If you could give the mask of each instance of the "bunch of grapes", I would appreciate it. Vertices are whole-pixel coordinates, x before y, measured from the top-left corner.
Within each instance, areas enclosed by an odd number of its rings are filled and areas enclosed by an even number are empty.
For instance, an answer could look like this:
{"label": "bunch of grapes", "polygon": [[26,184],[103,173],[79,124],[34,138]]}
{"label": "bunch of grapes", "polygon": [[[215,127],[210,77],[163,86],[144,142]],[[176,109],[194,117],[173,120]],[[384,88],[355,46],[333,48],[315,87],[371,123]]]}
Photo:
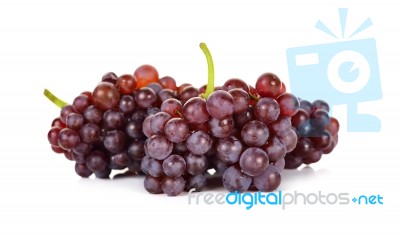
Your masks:
{"label": "bunch of grapes", "polygon": [[[198,89],[187,83],[178,86],[173,78],[168,76],[159,79],[158,71],[150,65],[142,65],[132,74],[126,74],[118,77],[113,73],[107,73],[92,92],[82,92],[70,106],[47,91],[46,96],[62,108],[60,116],[54,120],[48,138],[52,148],[57,153],[62,153],[70,160],[75,161],[75,172],[82,177],[88,177],[93,173],[100,178],[108,178],[113,169],[120,170],[127,169],[128,174],[145,174],[144,186],[147,191],[154,194],[163,193],[173,197],[186,190],[202,191],[206,186],[209,178],[216,177],[227,190],[243,192],[249,189],[255,189],[266,192],[275,190],[281,183],[281,172],[284,168],[293,169],[304,163],[309,164],[319,161],[322,154],[329,154],[337,144],[339,124],[335,118],[329,117],[329,104],[319,100],[311,103],[286,92],[286,87],[274,73],[264,73],[258,79],[254,87],[237,78],[229,79],[221,87],[215,87],[212,58],[205,44],[200,45],[206,56],[209,67],[209,83]],[[215,174],[211,177],[209,169],[215,170]]]}

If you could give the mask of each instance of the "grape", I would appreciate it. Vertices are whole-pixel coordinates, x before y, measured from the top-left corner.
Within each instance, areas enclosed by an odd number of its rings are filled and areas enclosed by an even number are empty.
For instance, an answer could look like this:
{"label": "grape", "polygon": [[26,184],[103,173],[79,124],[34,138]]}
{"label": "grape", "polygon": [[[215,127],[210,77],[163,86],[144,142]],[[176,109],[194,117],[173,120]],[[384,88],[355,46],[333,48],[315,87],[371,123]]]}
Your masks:
{"label": "grape", "polygon": [[323,131],[320,136],[314,137],[310,137],[310,139],[313,143],[316,148],[319,149],[323,149],[329,146],[329,145],[332,140],[332,135],[327,131]]}
{"label": "grape", "polygon": [[164,76],[166,77],[163,77],[159,79],[159,83],[161,84],[163,88],[174,90],[178,89],[177,88],[175,79],[173,79],[173,78],[169,76]]}
{"label": "grape", "polygon": [[107,110],[118,106],[120,98],[120,94],[118,90],[115,86],[110,83],[106,82],[102,82],[98,84],[93,92],[93,97],[94,105],[98,108],[102,110]]}
{"label": "grape", "polygon": [[295,148],[296,153],[302,156],[305,156],[309,155],[312,150],[313,152],[313,145],[312,141],[308,138],[299,138],[297,143],[296,150]]}
{"label": "grape", "polygon": [[299,167],[303,162],[302,157],[293,153],[290,153],[285,156],[285,169],[295,169]]}
{"label": "grape", "polygon": [[335,147],[335,142],[332,138],[332,140],[327,147],[323,148],[322,151],[323,154],[328,154],[332,152]]}
{"label": "grape", "polygon": [[53,151],[54,152],[60,154],[66,152],[60,147],[52,145],[51,148]]}
{"label": "grape", "polygon": [[162,191],[169,196],[176,196],[183,192],[185,185],[185,179],[184,181],[183,177],[167,177],[169,176],[165,177],[164,178],[162,182]]}
{"label": "grape", "polygon": [[145,136],[149,138],[150,137],[154,135],[154,134],[151,127],[151,120],[153,116],[154,115],[151,115],[144,119],[142,129],[143,127],[143,132]]}
{"label": "grape", "polygon": [[295,115],[291,117],[291,122],[293,127],[298,128],[301,124],[305,122],[309,119],[309,115],[307,111],[303,109],[299,109]]}
{"label": "grape", "polygon": [[162,180],[159,178],[153,177],[149,175],[147,175],[144,180],[144,187],[149,193],[154,194],[160,194],[163,192],[162,187]]}
{"label": "grape", "polygon": [[256,176],[262,174],[267,168],[269,163],[269,159],[267,153],[260,148],[254,147],[252,147],[247,149],[241,154],[239,162],[241,168],[243,172],[250,176]]}
{"label": "grape", "polygon": [[141,109],[137,109],[132,115],[131,117],[131,121],[136,121],[134,122],[142,123],[147,116],[147,114],[145,110]]}
{"label": "grape", "polygon": [[255,118],[252,106],[251,108],[250,106],[246,111],[236,115],[234,115],[235,125],[240,128],[241,128],[247,123],[250,121],[255,119]]}
{"label": "grape", "polygon": [[141,108],[147,108],[151,106],[157,101],[157,97],[155,92],[150,88],[146,87],[143,87],[136,91],[134,95],[136,104]]}
{"label": "grape", "polygon": [[92,105],[85,109],[85,110],[83,114],[85,120],[90,123],[98,124],[102,121],[103,113],[103,112],[95,107],[95,106]]}
{"label": "grape", "polygon": [[161,106],[161,111],[165,112],[171,115],[171,117],[181,117],[182,109],[182,105],[180,101],[174,98],[169,98],[164,101]]}
{"label": "grape", "polygon": [[199,124],[206,122],[209,118],[209,114],[207,111],[206,105],[206,101],[203,99],[199,97],[195,97],[190,99],[186,102],[182,108],[182,114],[185,119],[188,123],[192,123]]}
{"label": "grape", "polygon": [[186,180],[186,190],[189,191],[192,189],[195,189],[196,192],[202,191],[206,186],[207,180],[205,175],[203,174],[197,174],[199,175],[192,176],[188,176]]}
{"label": "grape", "polygon": [[64,128],[59,132],[58,139],[58,144],[61,148],[65,150],[69,150],[75,147],[79,144],[80,140],[79,133],[76,131],[68,128]]}
{"label": "grape", "polygon": [[71,161],[75,160],[74,159],[73,152],[71,151],[65,151],[64,154],[65,158]]}
{"label": "grape", "polygon": [[188,150],[186,146],[185,142],[177,142],[179,143],[174,143],[173,149],[173,153],[181,155],[185,154]]}
{"label": "grape", "polygon": [[161,103],[162,103],[166,100],[172,98],[176,98],[175,92],[173,90],[169,89],[163,89],[157,93],[158,98],[160,102]]}
{"label": "grape", "polygon": [[75,170],[76,174],[80,176],[80,177],[87,178],[91,175],[92,175],[93,172],[89,170],[87,166],[85,165],[87,164],[82,164],[76,163],[75,166]]}
{"label": "grape", "polygon": [[184,159],[184,158],[179,155],[170,155],[169,157],[164,160],[162,166],[164,173],[168,176],[174,177],[178,177],[182,175],[184,172],[186,168],[186,163]]}
{"label": "grape", "polygon": [[179,95],[179,98],[183,104],[187,102],[190,99],[194,97],[198,97],[199,95],[200,94],[198,89],[193,87],[194,86],[188,86],[184,88]]}
{"label": "grape", "polygon": [[104,170],[100,171],[98,171],[94,172],[96,177],[96,178],[103,179],[109,179],[111,171],[113,171],[109,168],[107,166]]}
{"label": "grape", "polygon": [[144,158],[145,154],[144,149],[145,141],[143,140],[133,140],[129,145],[127,150],[129,157],[130,157],[135,160],[141,160]]}
{"label": "grape", "polygon": [[123,152],[121,153],[119,153],[112,156],[110,160],[111,160],[111,162],[117,165],[122,167],[126,167],[128,164],[130,160],[128,154],[129,153]]}
{"label": "grape", "polygon": [[186,164],[186,169],[189,174],[193,175],[197,175],[202,173],[207,170],[208,164],[207,158],[203,155],[196,155],[192,153],[189,153],[189,154],[185,156]]}
{"label": "grape", "polygon": [[200,155],[204,154],[210,149],[211,145],[211,138],[208,134],[203,131],[197,131],[193,133],[186,139],[186,146],[190,152],[191,151],[193,154]]}
{"label": "grape", "polygon": [[127,140],[125,133],[121,131],[117,130],[112,130],[105,134],[103,143],[105,148],[112,153],[114,153],[115,154],[120,152],[125,148]]}
{"label": "grape", "polygon": [[252,181],[252,178],[241,171],[239,167],[235,165],[233,165],[226,169],[223,175],[223,184],[226,189],[231,192],[243,192],[247,190],[249,188]]}
{"label": "grape", "polygon": [[186,87],[192,86],[192,85],[188,83],[184,83],[180,85],[177,89],[177,94],[180,95]]}
{"label": "grape", "polygon": [[72,149],[75,154],[84,156],[90,153],[90,152],[92,148],[91,144],[86,143],[84,142],[80,142],[77,146]]}
{"label": "grape", "polygon": [[234,122],[231,116],[227,118],[221,119],[211,118],[208,122],[210,127],[211,133],[214,137],[220,138],[224,138],[230,136],[234,128]]}
{"label": "grape", "polygon": [[136,105],[134,99],[131,95],[124,95],[123,97],[122,95],[119,105],[119,110],[125,114],[131,114],[135,111]]}
{"label": "grape", "polygon": [[128,168],[128,173],[133,173],[135,175],[141,174],[142,173],[140,167],[141,169],[141,161],[131,159],[130,158],[127,166]]}
{"label": "grape", "polygon": [[66,119],[69,114],[72,113],[76,113],[78,112],[74,106],[72,105],[66,105],[61,109],[60,114],[60,118],[63,123],[66,123]]}
{"label": "grape", "polygon": [[134,77],[136,77],[137,81],[137,87],[140,88],[144,87],[153,82],[158,82],[159,78],[159,76],[158,72],[153,66],[149,65],[142,65],[136,69],[134,73]]}
{"label": "grape", "polygon": [[168,140],[174,143],[178,143],[184,141],[187,137],[189,134],[189,126],[185,123],[183,119],[177,118],[173,118],[168,121],[165,125],[164,130],[165,135]]}
{"label": "grape", "polygon": [[269,131],[266,125],[259,121],[255,120],[249,122],[245,125],[244,126],[241,131],[241,136],[242,140],[246,145],[254,147],[259,147],[265,144],[267,141],[269,137]]}
{"label": "grape", "polygon": [[301,100],[300,103],[300,109],[306,110],[305,111],[309,114],[311,114],[313,111],[313,106],[309,101],[305,100]]}
{"label": "grape", "polygon": [[112,110],[108,110],[104,113],[103,118],[103,127],[108,130],[115,130],[120,129],[124,126],[126,121],[122,113]]}
{"label": "grape", "polygon": [[277,168],[279,172],[282,172],[285,167],[285,158],[280,158],[279,160],[271,164],[273,165]]}
{"label": "grape", "polygon": [[131,121],[126,125],[125,129],[125,133],[130,137],[134,139],[138,139],[144,137],[142,126],[142,122],[135,121]]}
{"label": "grape", "polygon": [[147,109],[147,113],[146,111],[147,116],[151,116],[156,114],[161,111],[160,110],[158,107],[148,107]]}
{"label": "grape", "polygon": [[276,137],[271,138],[266,145],[262,146],[262,148],[267,154],[271,163],[274,163],[285,157],[286,151],[286,147],[284,143],[278,138]]}
{"label": "grape", "polygon": [[87,157],[86,161],[86,165],[90,171],[95,172],[99,171],[103,171],[107,166],[108,163],[107,158],[102,152],[98,151],[92,151]]}
{"label": "grape", "polygon": [[280,114],[284,116],[289,117],[293,116],[297,111],[299,108],[299,102],[297,98],[297,97],[292,94],[288,93],[283,93],[285,94],[281,94],[277,99],[277,101],[280,107]]}
{"label": "grape", "polygon": [[118,76],[113,72],[109,72],[105,74],[104,74],[101,81],[103,82],[107,82],[112,84],[115,85],[117,81]]}
{"label": "grape", "polygon": [[168,139],[161,135],[154,135],[148,139],[146,145],[148,153],[149,156],[154,158],[158,160],[163,160],[168,157],[171,153],[173,148],[173,144]]}
{"label": "grape", "polygon": [[244,90],[247,93],[249,93],[249,88],[247,84],[242,80],[237,78],[233,78],[228,80],[224,83],[223,88],[224,90],[229,91],[236,88]]}
{"label": "grape", "polygon": [[66,123],[67,127],[74,130],[78,130],[82,127],[84,123],[84,119],[82,115],[80,114],[75,113],[71,113],[67,116],[66,121]]}
{"label": "grape", "polygon": [[62,129],[66,127],[65,123],[61,121],[61,119],[59,118],[55,118],[52,122],[51,127],[58,127]]}
{"label": "grape", "polygon": [[255,187],[259,190],[263,192],[269,192],[273,191],[278,188],[281,182],[281,178],[280,171],[278,168],[273,165],[269,165],[266,170],[265,172],[260,175],[253,178],[253,183]]}
{"label": "grape", "polygon": [[223,119],[228,117],[232,115],[234,110],[234,107],[233,98],[231,94],[227,92],[222,90],[217,90],[219,91],[214,91],[208,98],[206,102],[206,107],[209,114],[213,117],[219,119]]}
{"label": "grape", "polygon": [[148,163],[148,168],[147,170],[149,175],[150,175],[154,177],[159,177],[164,175],[163,168],[163,162],[159,160],[152,158],[151,158]]}
{"label": "grape", "polygon": [[277,97],[280,93],[281,88],[282,84],[278,76],[272,73],[263,73],[257,80],[255,88],[258,94],[262,97],[269,97],[273,98]]}
{"label": "grape", "polygon": [[92,143],[98,140],[100,136],[101,132],[101,131],[98,125],[91,123],[86,123],[80,130],[80,136],[84,142],[88,143]]}
{"label": "grape", "polygon": [[248,109],[248,105],[250,98],[249,94],[247,93],[243,90],[239,88],[235,88],[228,91],[232,95],[234,104],[234,114],[239,114],[246,111]]}
{"label": "grape", "polygon": [[168,120],[169,121],[171,119],[171,115],[165,112],[160,112],[154,115],[153,115],[150,121],[150,126],[152,130],[153,133],[159,135],[164,133],[164,127]]}
{"label": "grape", "polygon": [[261,97],[260,96],[257,92],[255,88],[253,86],[249,86],[249,93],[250,97],[249,104],[252,106],[254,106]]}
{"label": "grape", "polygon": [[290,118],[281,116],[275,122],[271,123],[270,128],[271,129],[273,133],[278,134],[278,133],[282,135],[283,134],[289,131],[291,128],[292,127],[291,120]]}
{"label": "grape", "polygon": [[80,95],[76,97],[73,102],[73,106],[74,106],[77,112],[82,113],[85,109],[91,105],[90,99],[85,95]]}
{"label": "grape", "polygon": [[266,124],[272,123],[273,122],[277,120],[280,114],[280,109],[279,105],[276,100],[275,100],[271,98],[261,98],[256,104],[254,108],[254,113],[256,117],[259,121],[261,121]]}
{"label": "grape", "polygon": [[236,138],[232,136],[230,137],[218,140],[215,148],[216,150],[216,157],[221,161],[227,164],[232,164],[238,162],[242,151],[242,145],[240,141]]}
{"label": "grape", "polygon": [[316,150],[317,151],[312,151],[304,160],[303,158],[303,162],[306,164],[316,163],[317,162],[321,159],[322,155],[322,151]]}
{"label": "grape", "polygon": [[326,126],[326,130],[330,132],[332,135],[336,135],[338,133],[340,125],[339,124],[338,120],[336,118],[332,117],[331,116],[329,124]]}
{"label": "grape", "polygon": [[279,135],[278,133],[278,138],[285,144],[287,153],[288,153],[294,150],[296,146],[298,138],[296,133],[294,130],[290,129],[290,130],[282,135]]}
{"label": "grape", "polygon": [[330,109],[329,104],[322,100],[316,100],[312,103],[314,110],[320,109],[324,110],[329,113]]}
{"label": "grape", "polygon": [[153,82],[149,84],[148,83],[147,87],[151,88],[157,95],[158,93],[159,92],[164,88],[157,82]]}
{"label": "grape", "polygon": [[61,128],[56,126],[53,126],[48,133],[48,139],[49,143],[53,146],[59,146],[58,143],[58,137],[61,130]]}
{"label": "grape", "polygon": [[146,156],[142,159],[141,164],[141,171],[146,174],[148,175],[149,173],[148,174],[149,163],[152,158],[148,156]]}
{"label": "grape", "polygon": [[330,122],[330,118],[328,112],[324,111],[326,110],[319,109],[317,110],[315,110],[310,116],[310,123],[312,126],[314,128],[318,130],[323,130]]}

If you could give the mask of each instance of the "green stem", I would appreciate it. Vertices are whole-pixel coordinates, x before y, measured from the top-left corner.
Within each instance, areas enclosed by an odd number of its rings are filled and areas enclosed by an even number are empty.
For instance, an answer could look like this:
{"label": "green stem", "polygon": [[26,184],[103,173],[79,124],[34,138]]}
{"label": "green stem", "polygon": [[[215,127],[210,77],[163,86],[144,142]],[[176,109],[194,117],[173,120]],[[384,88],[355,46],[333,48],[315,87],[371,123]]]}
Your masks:
{"label": "green stem", "polygon": [[49,90],[45,89],[43,94],[53,103],[60,108],[63,108],[66,104],[67,106],[67,103],[57,97],[52,93]]}
{"label": "green stem", "polygon": [[208,68],[208,81],[206,91],[204,95],[203,94],[203,98],[207,99],[209,95],[213,92],[214,92],[215,87],[214,82],[214,66],[212,57],[210,52],[206,44],[204,43],[200,43],[200,47],[205,55],[207,60]]}

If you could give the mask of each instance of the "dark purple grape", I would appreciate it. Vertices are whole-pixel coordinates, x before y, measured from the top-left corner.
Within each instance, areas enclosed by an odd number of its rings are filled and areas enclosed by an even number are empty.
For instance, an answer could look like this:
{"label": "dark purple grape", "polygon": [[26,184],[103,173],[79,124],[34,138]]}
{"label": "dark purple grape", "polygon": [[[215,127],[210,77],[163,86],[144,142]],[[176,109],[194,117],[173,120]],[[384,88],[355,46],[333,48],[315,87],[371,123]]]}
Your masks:
{"label": "dark purple grape", "polygon": [[80,142],[81,140],[78,132],[74,130],[67,128],[65,128],[61,130],[58,136],[58,145],[65,150],[70,150],[77,146]]}
{"label": "dark purple grape", "polygon": [[319,130],[321,130],[325,129],[326,126],[329,125],[330,121],[329,113],[324,110],[320,109],[316,110],[310,115],[310,122],[313,127]]}
{"label": "dark purple grape", "polygon": [[249,107],[246,111],[236,115],[234,115],[235,125],[240,128],[241,128],[247,123],[250,121],[254,120],[255,118],[254,114],[253,109],[252,107]]}
{"label": "dark purple grape", "polygon": [[219,119],[223,119],[233,115],[234,107],[234,103],[232,95],[226,91],[220,90],[216,91],[214,91],[208,98],[206,102],[206,107],[209,114],[213,117]]}
{"label": "dark purple grape", "polygon": [[154,158],[158,160],[163,160],[168,157],[171,153],[173,148],[173,143],[168,140],[165,136],[159,135],[154,135],[148,139],[146,145],[148,153],[149,156]]}
{"label": "dark purple grape", "polygon": [[245,173],[250,176],[256,176],[262,174],[267,168],[269,164],[269,159],[267,153],[263,150],[260,148],[252,147],[247,149],[241,154],[239,162],[241,170]]}
{"label": "dark purple grape", "polygon": [[153,177],[149,175],[147,175],[144,180],[144,187],[146,190],[147,191],[152,194],[160,194],[163,192],[162,187],[162,179],[160,178]]}
{"label": "dark purple grape", "polygon": [[75,170],[76,174],[84,178],[88,178],[93,172],[89,170],[85,163],[81,164],[77,163],[75,165]]}
{"label": "dark purple grape", "polygon": [[289,153],[295,149],[297,142],[298,138],[296,133],[294,130],[290,129],[289,131],[283,134],[282,135],[278,134],[278,138],[285,144],[286,148],[286,152]]}
{"label": "dark purple grape", "polygon": [[273,98],[277,97],[280,93],[282,85],[282,83],[277,75],[276,75],[272,73],[263,73],[257,80],[255,88],[258,94],[262,97],[269,97]]}
{"label": "dark purple grape", "polygon": [[180,101],[171,97],[163,102],[160,109],[161,109],[161,111],[165,112],[171,115],[171,117],[181,117],[182,113],[182,105]]}
{"label": "dark purple grape", "polygon": [[61,119],[59,118],[55,118],[52,122],[51,127],[58,127],[62,129],[66,127],[65,123],[61,121]]}
{"label": "dark purple grape", "polygon": [[280,114],[287,117],[291,117],[292,116],[298,111],[299,107],[299,102],[297,98],[297,97],[292,94],[288,93],[282,93],[277,99],[277,101],[280,107]]}
{"label": "dark purple grape", "polygon": [[142,123],[134,121],[130,121],[126,126],[125,129],[125,133],[130,137],[134,139],[138,139],[144,137],[143,131],[142,128]]}
{"label": "dark purple grape", "polygon": [[164,88],[157,82],[153,82],[149,84],[148,83],[147,87],[151,88],[156,94]]}
{"label": "dark purple grape", "polygon": [[231,192],[245,192],[249,188],[252,181],[252,178],[241,171],[239,167],[235,165],[234,165],[232,166],[231,166],[227,169],[225,171],[222,178],[223,180],[223,184],[225,188],[226,189]]}
{"label": "dark purple grape", "polygon": [[185,156],[186,164],[186,169],[189,174],[193,175],[197,175],[202,173],[206,171],[208,166],[208,162],[206,157],[203,155],[196,155],[192,153],[189,153],[189,154]]}
{"label": "dark purple grape", "polygon": [[191,151],[193,154],[200,155],[204,154],[210,149],[211,145],[211,138],[208,134],[203,131],[197,131],[193,133],[186,139],[186,146],[190,152]]}
{"label": "dark purple grape", "polygon": [[175,79],[169,76],[165,76],[159,79],[159,83],[161,84],[163,88],[174,90],[178,89],[177,88],[176,82]]}
{"label": "dark purple grape", "polygon": [[165,124],[164,131],[166,138],[170,141],[174,143],[178,143],[184,141],[187,137],[189,134],[189,126],[185,123],[183,119],[179,118],[172,118]]}
{"label": "dark purple grape", "polygon": [[274,165],[279,171],[280,172],[282,172],[285,167],[285,158],[283,158],[279,159],[277,162],[273,163],[270,164]]}
{"label": "dark purple grape", "polygon": [[123,153],[119,153],[112,156],[111,157],[110,162],[111,160],[111,164],[113,164],[117,165],[121,167],[126,167],[130,161],[129,156],[127,152],[121,152]]}
{"label": "dark purple grape", "polygon": [[161,111],[160,110],[158,107],[150,107],[146,109],[147,113],[146,111],[147,115],[147,116],[151,116],[156,114]]}
{"label": "dark purple grape", "polygon": [[283,134],[290,130],[292,126],[291,121],[292,120],[288,117],[286,117],[280,116],[275,122],[271,123],[270,128],[271,129],[273,133],[278,134],[278,133]]}
{"label": "dark purple grape", "polygon": [[198,174],[200,175],[191,176],[191,175],[186,178],[186,185],[185,187],[187,191],[190,191],[191,189],[195,189],[196,192],[202,191],[206,186],[207,180],[206,176],[203,174]]}
{"label": "dark purple grape", "polygon": [[216,157],[221,161],[227,164],[232,164],[238,162],[243,149],[241,142],[236,138],[232,136],[231,137],[220,139],[217,141],[215,149],[216,149]]}
{"label": "dark purple grape", "polygon": [[152,158],[151,157],[148,163],[148,168],[147,170],[148,174],[154,177],[159,177],[164,175],[163,168],[163,162],[159,160]]}
{"label": "dark purple grape", "polygon": [[109,131],[109,132],[105,134],[103,143],[105,148],[110,152],[116,154],[120,152],[125,148],[127,140],[127,138],[123,131],[114,130],[113,131]]}
{"label": "dark purple grape", "polygon": [[302,157],[293,153],[290,153],[285,156],[285,169],[296,169],[300,166],[301,166],[303,162]]}
{"label": "dark purple grape", "polygon": [[162,182],[162,191],[169,196],[176,196],[180,194],[184,190],[185,186],[185,179],[184,181],[183,177],[167,177],[169,176],[165,177],[164,178]]}
{"label": "dark purple grape", "polygon": [[333,139],[331,134],[327,131],[323,131],[321,134],[321,135],[314,137],[310,137],[310,139],[312,142],[315,148],[319,149],[323,149],[327,147],[328,147],[332,140]]}
{"label": "dark purple grape", "polygon": [[189,123],[201,124],[205,122],[209,119],[209,114],[206,107],[206,101],[203,99],[199,97],[195,97],[190,99],[186,102],[182,108],[182,114],[185,120]]}
{"label": "dark purple grape", "polygon": [[303,109],[299,109],[295,115],[291,117],[291,122],[293,127],[297,128],[303,123],[309,120],[309,116],[308,112]]}
{"label": "dark purple grape", "polygon": [[232,95],[234,103],[234,114],[239,114],[246,111],[249,105],[250,95],[247,93],[242,89],[238,88],[235,88],[228,91]]}
{"label": "dark purple grape", "polygon": [[324,154],[328,154],[332,152],[335,147],[335,142],[332,138],[332,140],[328,146],[322,149],[322,153]]}
{"label": "dark purple grape", "polygon": [[184,172],[186,168],[186,164],[185,160],[182,156],[178,155],[170,155],[169,157],[164,160],[162,166],[164,173],[168,176],[174,177],[178,177],[182,175]]}
{"label": "dark purple grape", "polygon": [[300,155],[301,156],[306,156],[311,153],[310,152],[314,150],[312,141],[308,138],[300,137],[297,142],[297,144],[295,150],[296,154]]}
{"label": "dark purple grape", "polygon": [[263,123],[259,121],[256,120],[248,122],[246,125],[245,124],[241,131],[241,136],[242,140],[246,145],[254,147],[259,147],[265,144],[267,141],[269,137],[269,131],[267,126]]}
{"label": "dark purple grape", "polygon": [[300,103],[300,109],[302,109],[306,111],[309,115],[313,112],[313,106],[309,101],[305,100],[301,100]]}
{"label": "dark purple grape", "polygon": [[173,152],[174,153],[179,155],[183,155],[187,153],[188,151],[187,147],[186,146],[185,142],[177,142],[179,143],[174,143]]}
{"label": "dark purple grape", "polygon": [[120,112],[112,110],[108,110],[104,113],[103,118],[103,127],[107,129],[108,130],[115,130],[120,129],[125,125],[126,119],[125,119],[123,114]]}
{"label": "dark purple grape", "polygon": [[78,155],[82,155],[84,156],[90,153],[92,146],[89,144],[85,142],[80,142],[77,146],[73,148],[73,152]]}
{"label": "dark purple grape", "polygon": [[166,100],[169,99],[176,98],[176,95],[174,91],[170,89],[163,89],[157,93],[158,98],[160,102],[161,103],[162,103]]}
{"label": "dark purple grape", "polygon": [[135,111],[136,105],[133,96],[129,95],[124,95],[123,97],[122,95],[119,105],[119,109],[122,113],[127,114],[131,114]]}
{"label": "dark purple grape", "polygon": [[157,96],[155,92],[150,88],[146,87],[143,87],[136,91],[134,95],[136,104],[140,107],[143,108],[147,108],[153,105],[157,100]]}
{"label": "dark purple grape", "polygon": [[111,171],[113,171],[109,168],[107,166],[104,170],[100,171],[98,171],[94,172],[96,177],[96,178],[101,179],[109,179],[110,177]]}
{"label": "dark purple grape", "polygon": [[101,132],[101,131],[98,125],[91,123],[86,123],[80,130],[80,136],[83,141],[87,143],[92,143],[98,140],[99,140]]}
{"label": "dark purple grape", "polygon": [[133,121],[140,123],[142,123],[147,116],[147,114],[145,110],[141,109],[136,109],[134,113],[132,115],[130,120]]}
{"label": "dark purple grape", "polygon": [[150,173],[148,173],[149,163],[152,158],[148,156],[146,156],[142,159],[141,164],[141,168],[140,166],[141,171],[147,175]]}
{"label": "dark purple grape", "polygon": [[58,143],[58,137],[61,130],[61,128],[56,126],[52,127],[48,133],[48,139],[49,143],[53,146],[59,146]]}
{"label": "dark purple grape", "polygon": [[200,96],[198,95],[200,94],[198,89],[193,87],[194,86],[186,86],[179,94],[179,100],[184,104],[190,99],[196,97]]}
{"label": "dark purple grape", "polygon": [[259,190],[263,192],[269,192],[273,191],[278,188],[281,182],[281,177],[280,170],[276,167],[273,165],[269,165],[265,172],[260,175],[253,178],[253,183],[255,187]]}
{"label": "dark purple grape", "polygon": [[78,112],[75,107],[76,106],[70,105],[66,105],[61,109],[60,114],[60,118],[63,123],[66,123],[66,119],[69,114],[74,113],[78,113]]}
{"label": "dark purple grape", "polygon": [[167,122],[171,119],[171,115],[165,112],[160,112],[154,115],[153,115],[150,121],[150,126],[152,130],[153,133],[159,135],[164,133],[164,127]]}
{"label": "dark purple grape", "polygon": [[311,104],[313,105],[313,109],[315,110],[320,109],[324,110],[329,113],[330,109],[329,104],[326,102],[322,100],[316,100]]}
{"label": "dark purple grape", "polygon": [[75,108],[79,113],[83,113],[85,109],[91,105],[91,102],[89,98],[85,95],[83,95],[81,94],[74,99],[73,104],[73,105]]}
{"label": "dark purple grape", "polygon": [[86,164],[89,170],[93,172],[102,171],[107,167],[108,163],[107,157],[102,152],[98,151],[93,151],[87,156],[86,160]]}
{"label": "dark purple grape", "polygon": [[92,105],[85,109],[83,115],[86,121],[90,123],[99,124],[102,120],[103,116],[103,112],[95,107],[95,106]]}
{"label": "dark purple grape", "polygon": [[322,151],[318,150],[314,150],[316,151],[312,151],[307,157],[303,159],[303,163],[306,164],[310,164],[318,162],[321,159],[322,155]]}
{"label": "dark purple grape", "polygon": [[256,104],[254,108],[254,114],[257,119],[262,122],[266,124],[272,123],[278,119],[280,113],[280,109],[279,105],[276,100],[275,100],[271,98],[261,98]]}
{"label": "dark purple grape", "polygon": [[229,118],[220,119],[212,118],[208,121],[211,132],[211,134],[215,137],[220,138],[224,138],[230,136],[234,128],[234,122],[232,117],[227,117]]}
{"label": "dark purple grape", "polygon": [[142,174],[141,169],[141,161],[132,159],[129,159],[129,161],[127,165],[128,169],[128,172],[132,173],[136,175],[138,174]]}
{"label": "dark purple grape", "polygon": [[114,85],[115,85],[118,77],[114,72],[109,72],[105,74],[104,74],[101,81],[104,82],[108,82]]}
{"label": "dark purple grape", "polygon": [[128,156],[135,160],[141,160],[144,158],[145,154],[144,148],[145,142],[144,140],[133,140],[129,145],[127,150]]}
{"label": "dark purple grape", "polygon": [[153,116],[154,115],[151,115],[144,119],[142,129],[145,136],[149,138],[154,135],[154,134],[151,127],[151,120]]}
{"label": "dark purple grape", "polygon": [[79,131],[78,130],[82,127],[85,122],[83,116],[80,114],[75,113],[71,113],[67,116],[66,121],[66,123],[67,127],[71,129]]}
{"label": "dark purple grape", "polygon": [[267,154],[271,163],[274,163],[278,161],[285,156],[286,152],[286,147],[284,143],[278,138],[276,137],[271,138],[266,145],[262,146],[262,148]]}

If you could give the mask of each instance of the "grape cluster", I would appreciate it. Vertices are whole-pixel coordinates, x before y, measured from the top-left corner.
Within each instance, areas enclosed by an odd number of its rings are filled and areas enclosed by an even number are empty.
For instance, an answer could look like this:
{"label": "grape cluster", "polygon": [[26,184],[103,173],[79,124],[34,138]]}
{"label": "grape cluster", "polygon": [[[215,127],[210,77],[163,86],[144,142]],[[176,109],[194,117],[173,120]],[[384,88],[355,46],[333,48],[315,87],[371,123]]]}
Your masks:
{"label": "grape cluster", "polygon": [[104,75],[101,81],[92,92],[84,92],[77,96],[71,104],[67,104],[51,94],[45,95],[62,108],[59,117],[53,120],[51,129],[48,133],[48,139],[54,152],[64,154],[66,158],[75,162],[75,172],[82,177],[88,177],[94,173],[99,178],[109,178],[111,171],[127,169],[127,174],[145,174],[144,186],[147,191],[154,194],[164,193],[170,196],[175,196],[186,190],[202,191],[211,177],[217,179],[229,191],[243,192],[252,189],[267,192],[275,190],[280,184],[282,169],[296,169],[302,164],[310,164],[319,161],[322,155],[330,153],[335,147],[338,140],[339,122],[334,118],[329,116],[329,104],[320,100],[311,103],[286,92],[285,84],[274,73],[264,73],[258,78],[254,87],[237,78],[228,79],[222,86],[214,87],[211,54],[202,45],[209,64],[209,83],[197,89],[187,82],[178,86],[173,78],[168,76],[160,78],[156,69],[149,65],[140,66],[133,74],[126,74],[119,76],[111,72]]}

